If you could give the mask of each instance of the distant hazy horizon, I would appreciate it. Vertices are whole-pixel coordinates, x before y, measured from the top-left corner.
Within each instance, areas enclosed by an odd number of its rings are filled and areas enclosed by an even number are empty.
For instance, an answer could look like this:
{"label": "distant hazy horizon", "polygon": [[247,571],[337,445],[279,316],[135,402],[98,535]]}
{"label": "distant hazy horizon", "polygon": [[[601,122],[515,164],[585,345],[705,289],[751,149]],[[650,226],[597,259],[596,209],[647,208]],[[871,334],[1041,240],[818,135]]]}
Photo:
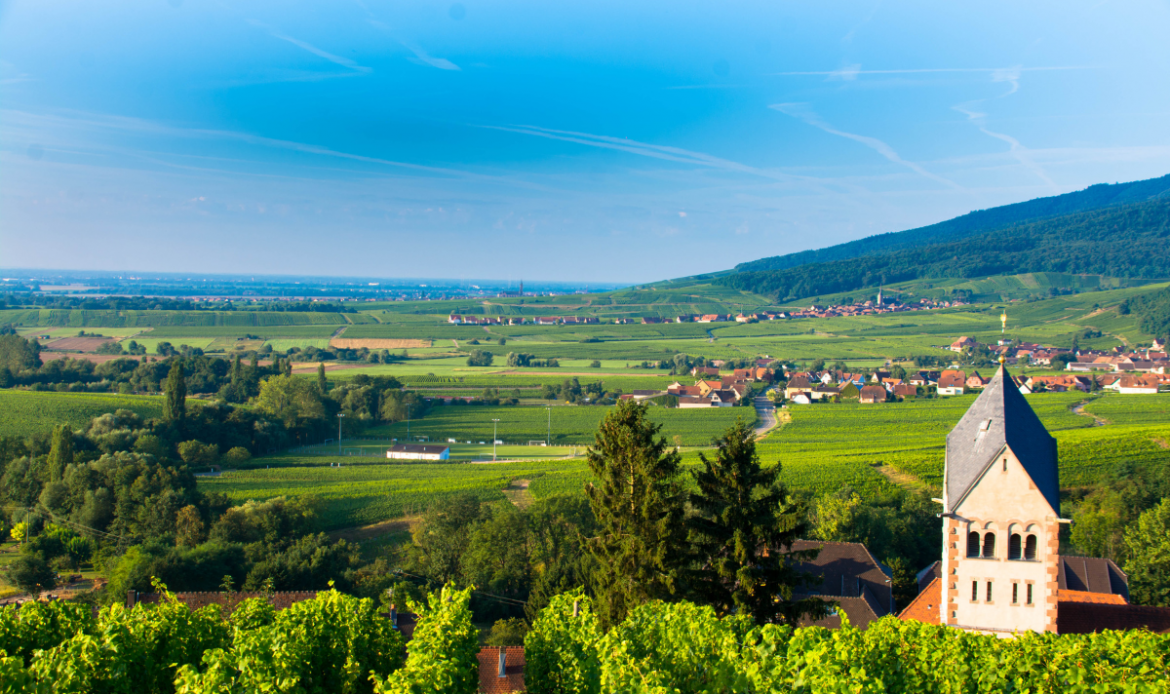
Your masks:
{"label": "distant hazy horizon", "polygon": [[635,284],[722,270],[746,261],[927,225],[980,209],[1170,172],[1170,91],[1162,88],[1170,71],[1170,6],[1153,0],[976,4],[848,2],[835,4],[485,1],[391,4],[374,0],[292,5],[261,0],[218,5],[197,0],[131,0],[110,4],[17,0],[0,4],[0,265],[80,272],[132,267],[177,274],[496,278]]}

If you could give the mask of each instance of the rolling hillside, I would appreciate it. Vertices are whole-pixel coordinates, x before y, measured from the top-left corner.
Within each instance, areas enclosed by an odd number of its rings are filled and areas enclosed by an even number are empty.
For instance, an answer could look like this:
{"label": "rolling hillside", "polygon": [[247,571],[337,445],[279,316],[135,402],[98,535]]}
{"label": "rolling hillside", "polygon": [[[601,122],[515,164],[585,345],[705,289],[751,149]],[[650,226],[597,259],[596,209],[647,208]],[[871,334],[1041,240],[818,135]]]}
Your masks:
{"label": "rolling hillside", "polygon": [[921,228],[878,235],[831,247],[766,258],[740,264],[734,269],[739,272],[753,272],[783,270],[809,264],[830,262],[912,248],[925,244],[952,242],[996,230],[1060,216],[1159,199],[1170,199],[1170,174],[1159,178],[1116,184],[1098,184],[1081,191],[977,211],[949,220]]}
{"label": "rolling hillside", "polygon": [[1027,273],[1060,273],[1146,279],[1170,278],[1170,194],[1140,203],[1109,207],[1003,227],[942,242],[926,243],[926,236],[910,247],[826,262],[817,262],[781,269],[743,270],[714,279],[716,283],[783,301],[850,291],[908,280],[970,278]]}

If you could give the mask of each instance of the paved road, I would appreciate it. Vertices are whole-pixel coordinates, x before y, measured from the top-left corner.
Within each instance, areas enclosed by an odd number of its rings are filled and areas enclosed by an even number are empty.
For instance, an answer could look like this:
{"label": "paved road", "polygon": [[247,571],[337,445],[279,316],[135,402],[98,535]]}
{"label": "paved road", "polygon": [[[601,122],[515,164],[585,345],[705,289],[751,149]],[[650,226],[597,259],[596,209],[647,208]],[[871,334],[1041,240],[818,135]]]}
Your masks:
{"label": "paved road", "polygon": [[775,405],[764,395],[754,397],[753,402],[757,412],[758,418],[758,424],[755,430],[756,437],[761,438],[777,425]]}

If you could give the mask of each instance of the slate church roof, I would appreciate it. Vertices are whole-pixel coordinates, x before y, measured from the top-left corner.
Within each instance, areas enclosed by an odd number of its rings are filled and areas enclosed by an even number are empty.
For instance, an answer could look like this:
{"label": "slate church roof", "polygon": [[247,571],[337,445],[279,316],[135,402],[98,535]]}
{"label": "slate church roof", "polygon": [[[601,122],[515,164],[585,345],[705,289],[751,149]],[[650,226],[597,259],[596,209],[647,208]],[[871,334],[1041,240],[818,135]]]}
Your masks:
{"label": "slate church roof", "polygon": [[952,512],[995,460],[1006,444],[1012,449],[1039,490],[1058,515],[1060,511],[1056,440],[1050,435],[1018,389],[1013,385],[1003,365],[947,437],[946,468],[947,511]]}

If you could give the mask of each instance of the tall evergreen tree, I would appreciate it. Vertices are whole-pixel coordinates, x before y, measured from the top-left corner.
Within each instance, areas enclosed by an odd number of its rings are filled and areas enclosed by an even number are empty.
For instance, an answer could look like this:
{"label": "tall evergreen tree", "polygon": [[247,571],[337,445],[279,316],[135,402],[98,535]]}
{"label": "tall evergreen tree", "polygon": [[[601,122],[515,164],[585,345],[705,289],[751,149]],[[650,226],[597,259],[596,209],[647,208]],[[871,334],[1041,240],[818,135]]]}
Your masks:
{"label": "tall evergreen tree", "polygon": [[51,447],[49,455],[49,468],[52,482],[61,480],[68,465],[72,464],[74,459],[73,442],[73,431],[68,425],[60,425],[54,429]]}
{"label": "tall evergreen tree", "polygon": [[319,364],[317,372],[317,381],[318,389],[321,395],[325,395],[328,389],[328,385],[325,373],[325,367],[323,362]]}
{"label": "tall evergreen tree", "polygon": [[292,376],[292,370],[291,359],[286,358],[282,361],[283,367],[282,373],[287,376]]}
{"label": "tall evergreen tree", "polygon": [[240,356],[238,353],[234,358],[231,373],[231,381],[234,383],[238,383],[242,377],[242,369]]}
{"label": "tall evergreen tree", "polygon": [[587,452],[589,468],[597,480],[586,485],[586,491],[599,526],[599,536],[588,539],[588,548],[594,560],[590,580],[597,598],[599,615],[608,626],[620,622],[633,607],[654,599],[668,599],[678,592],[678,577],[686,558],[686,530],[683,522],[685,494],[679,482],[680,456],[658,434],[661,428],[646,419],[647,406],[624,400],[607,415],[595,436],[595,443]]}
{"label": "tall evergreen tree", "polygon": [[801,614],[824,615],[826,605],[818,599],[793,600],[794,590],[806,583],[807,575],[793,568],[792,560],[814,559],[818,551],[792,551],[791,545],[806,532],[805,515],[797,504],[792,503],[779,479],[781,464],[766,468],[761,467],[752,426],[739,418],[721,438],[713,461],[700,453],[703,468],[692,473],[698,489],[690,498],[695,514],[688,519],[695,555],[694,569],[688,572],[690,587],[700,601],[711,605],[722,614],[751,614],[759,624],[779,620],[794,624]]}
{"label": "tall evergreen tree", "polygon": [[186,410],[186,383],[183,365],[181,360],[175,359],[170,369],[165,386],[165,395],[163,416],[165,420],[181,423],[185,420]]}

